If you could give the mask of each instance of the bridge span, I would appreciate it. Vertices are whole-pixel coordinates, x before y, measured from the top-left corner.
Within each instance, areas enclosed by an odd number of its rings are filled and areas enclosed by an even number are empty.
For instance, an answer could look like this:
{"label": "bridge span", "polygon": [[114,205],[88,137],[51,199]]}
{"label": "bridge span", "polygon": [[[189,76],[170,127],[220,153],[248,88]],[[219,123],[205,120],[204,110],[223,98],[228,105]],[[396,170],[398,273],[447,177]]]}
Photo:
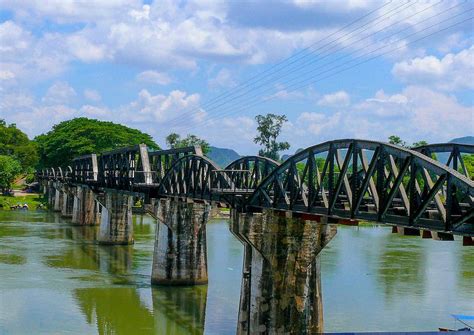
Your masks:
{"label": "bridge span", "polygon": [[382,142],[349,139],[331,141],[309,147],[281,163],[257,156],[242,157],[223,169],[204,156],[199,147],[152,151],[142,145],[74,158],[72,166],[50,168],[39,172],[38,176],[52,208],[81,225],[100,225],[98,242],[104,244],[133,244],[132,208],[135,201],[140,198],[147,211],[157,219],[155,246],[151,282],[160,285],[190,285],[207,283],[206,225],[212,205],[231,207],[230,231],[244,244],[245,251],[242,281],[238,333],[321,332],[323,327],[319,253],[336,234],[338,222],[353,224],[361,220],[372,221],[393,226],[396,232],[443,240],[453,240],[455,235],[461,235],[465,245],[474,245],[474,186],[464,162],[463,155],[474,153],[474,146],[442,144],[421,147],[411,150]]}

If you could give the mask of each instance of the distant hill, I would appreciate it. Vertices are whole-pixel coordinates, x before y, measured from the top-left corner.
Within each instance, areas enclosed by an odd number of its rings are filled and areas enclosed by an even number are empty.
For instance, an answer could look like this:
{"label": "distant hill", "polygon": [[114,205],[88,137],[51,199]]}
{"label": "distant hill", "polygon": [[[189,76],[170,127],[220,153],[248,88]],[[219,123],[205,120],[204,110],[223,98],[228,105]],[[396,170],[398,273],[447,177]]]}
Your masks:
{"label": "distant hill", "polygon": [[231,149],[221,148],[211,146],[210,149],[209,153],[207,155],[211,160],[218,164],[221,168],[225,168],[228,164],[237,159],[241,156],[235,151]]}
{"label": "distant hill", "polygon": [[463,144],[465,144],[474,145],[474,136],[466,136],[464,137],[456,138],[450,141],[450,143]]}
{"label": "distant hill", "polygon": [[[281,156],[281,160],[284,161],[291,157],[293,155],[287,154]],[[305,149],[302,148],[300,148],[296,150],[295,154],[296,154],[302,151],[303,150]]]}

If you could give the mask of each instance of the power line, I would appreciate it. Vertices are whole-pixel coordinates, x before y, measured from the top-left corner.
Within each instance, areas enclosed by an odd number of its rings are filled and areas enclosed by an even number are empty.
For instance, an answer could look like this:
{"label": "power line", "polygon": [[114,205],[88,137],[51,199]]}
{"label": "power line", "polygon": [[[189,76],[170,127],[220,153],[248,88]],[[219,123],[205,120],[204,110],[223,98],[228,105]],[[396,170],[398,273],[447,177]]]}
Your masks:
{"label": "power line", "polygon": [[[312,61],[307,64],[313,64],[317,62],[351,46],[361,41],[377,34],[384,30],[394,26],[403,21],[421,13],[438,4],[442,2],[439,2],[435,4],[413,14],[403,19],[381,29],[371,34],[366,36],[343,47],[336,51],[337,52],[330,53],[325,56]],[[211,111],[216,109],[229,103],[239,98],[244,97],[248,93],[243,93],[228,100],[216,106],[211,107],[206,111]],[[250,97],[257,97],[260,93],[254,91],[257,89],[265,86],[273,81],[272,80],[261,83],[259,86],[253,88],[252,93],[255,93]],[[414,25],[416,25],[421,23],[427,20],[440,15],[458,6],[458,4],[448,9],[429,18],[419,22]],[[281,78],[285,75],[300,72],[305,68],[300,68],[295,71],[290,71],[284,74],[277,79]],[[343,58],[350,56],[350,55],[342,56],[335,60],[325,64],[315,69],[323,67]],[[390,37],[400,33],[409,28],[409,27],[389,36],[384,39],[390,38]],[[272,88],[268,89],[268,87],[265,91],[273,90]],[[356,50],[357,52],[363,48]],[[314,72],[314,68],[311,72]],[[293,78],[292,80],[299,78]]]}
{"label": "power line", "polygon": [[[314,81],[315,77],[309,78],[301,82],[294,84],[297,84],[290,93],[295,91],[301,88],[306,86],[308,82],[313,81],[310,83],[316,83],[340,73],[351,69],[372,60],[400,49],[406,46],[420,41],[436,34],[473,19],[473,17],[469,18],[461,21],[441,29],[422,37],[406,43],[406,44],[400,46],[382,53],[378,54],[367,59],[327,75]],[[255,102],[247,105],[241,106],[235,111],[231,110],[219,117],[227,116],[243,110],[243,109],[252,107],[258,105],[267,101],[275,99],[275,97],[270,98],[270,99],[262,101],[263,100],[258,100]],[[473,10],[473,8],[463,13],[453,16],[447,19],[432,25],[417,32],[404,37],[405,38],[418,34],[444,22]],[[360,56],[359,56],[352,60],[339,65],[325,72],[328,72],[338,68],[345,64],[353,62],[356,59],[366,56],[386,47],[388,45],[385,45]],[[201,125],[206,125],[211,123],[216,118],[211,118],[199,123]],[[401,39],[391,43],[391,44],[399,42]]]}
{"label": "power line", "polygon": [[[190,114],[195,111],[199,112],[200,109],[205,108],[212,104],[221,100],[254,84],[260,80],[278,72],[295,63],[313,54],[321,48],[329,44],[325,44],[317,49],[305,54],[305,52],[312,49],[316,45],[343,31],[347,28],[369,16],[375,12],[389,5],[393,1],[389,1],[383,5],[374,9],[368,13],[344,26],[336,31],[312,44],[280,62],[246,80],[246,81],[238,86],[219,95],[204,103],[200,108],[196,108],[169,121],[171,122],[175,122],[185,118]],[[395,10],[408,4],[412,5],[417,2],[408,1],[396,7],[383,15],[376,18],[376,20],[386,15]],[[355,29],[338,38],[337,40],[354,32],[364,26],[372,22],[371,20],[368,23]],[[283,64],[293,58],[296,58],[287,64]],[[280,66],[281,66],[279,70],[274,70]],[[253,80],[260,77],[261,78],[255,81]],[[297,58],[301,55],[303,57]]]}

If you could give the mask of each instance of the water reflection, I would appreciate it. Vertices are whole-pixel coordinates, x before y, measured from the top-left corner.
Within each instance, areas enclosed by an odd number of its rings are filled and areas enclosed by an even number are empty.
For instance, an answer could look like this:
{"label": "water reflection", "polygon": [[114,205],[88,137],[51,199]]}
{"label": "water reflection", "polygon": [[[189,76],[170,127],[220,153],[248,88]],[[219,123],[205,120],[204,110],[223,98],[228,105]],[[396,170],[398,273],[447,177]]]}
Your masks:
{"label": "water reflection", "polygon": [[117,288],[94,288],[76,289],[74,292],[74,298],[77,302],[84,316],[89,324],[96,324],[98,333],[103,334],[147,334],[158,333],[153,314],[141,301],[137,289],[128,287],[119,287]]}
{"label": "water reflection", "polygon": [[423,295],[426,287],[425,283],[426,269],[425,248],[421,245],[418,237],[402,236],[395,234],[389,234],[385,236],[383,246],[379,256],[379,260],[377,266],[378,283],[383,286],[383,291],[387,298],[393,299],[395,295],[404,294]]}
{"label": "water reflection", "polygon": [[[213,221],[207,226],[208,239],[209,285],[192,288],[174,288],[150,287],[150,274],[153,250],[154,230],[153,219],[136,216],[134,225],[136,242],[133,246],[97,246],[94,241],[97,227],[72,227],[69,221],[48,213],[0,212],[0,334],[46,334],[67,332],[81,334],[105,333],[132,334],[235,334],[236,329],[241,280],[242,246],[231,234],[225,221]],[[391,234],[389,228],[364,226],[358,228],[341,226],[334,239],[321,254],[325,331],[399,331],[436,330],[438,326],[453,326],[449,313],[474,314],[474,247],[461,247],[460,242],[441,242]]]}
{"label": "water reflection", "polygon": [[[467,246],[462,248],[458,258],[460,258],[459,263],[458,269],[459,273],[458,280],[458,285],[461,286],[468,296],[474,301],[474,246]],[[474,311],[474,305],[473,307],[473,313]]]}
{"label": "water reflection", "polygon": [[203,334],[204,330],[206,304],[207,302],[207,293],[208,287],[204,285],[192,287],[184,287],[177,289],[173,287],[161,287],[152,289],[153,305],[156,315],[156,322],[160,330],[160,334]]}

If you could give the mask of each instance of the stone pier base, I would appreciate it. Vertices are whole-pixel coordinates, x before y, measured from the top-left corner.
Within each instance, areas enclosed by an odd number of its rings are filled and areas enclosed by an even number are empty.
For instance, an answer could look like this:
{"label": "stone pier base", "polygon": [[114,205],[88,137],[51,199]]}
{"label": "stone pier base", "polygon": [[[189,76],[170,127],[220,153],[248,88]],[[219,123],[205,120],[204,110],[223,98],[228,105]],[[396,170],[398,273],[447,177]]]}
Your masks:
{"label": "stone pier base", "polygon": [[99,244],[122,245],[133,244],[133,231],[132,216],[133,196],[128,194],[115,192],[105,192],[105,204],[102,205],[101,218],[98,240]]}
{"label": "stone pier base", "polygon": [[74,194],[74,202],[73,209],[72,222],[79,225],[95,225],[100,224],[98,206],[97,206],[94,192],[87,186],[76,186]]}
{"label": "stone pier base", "polygon": [[62,187],[60,188],[56,188],[55,190],[54,203],[53,210],[57,212],[61,212],[63,206],[64,192],[63,188]]}
{"label": "stone pier base", "polygon": [[46,191],[48,199],[48,203],[49,209],[54,209],[55,201],[56,190],[55,183],[52,181],[48,181],[47,183],[46,190],[48,191]]}
{"label": "stone pier base", "polygon": [[72,217],[73,213],[74,203],[74,198],[73,193],[72,193],[70,188],[66,188],[62,194],[63,198],[61,212],[61,216],[64,217]]}
{"label": "stone pier base", "polygon": [[318,333],[323,331],[323,320],[319,253],[336,234],[336,227],[328,224],[324,217],[312,217],[311,220],[291,217],[291,213],[277,212],[270,210],[266,210],[262,213],[242,213],[232,212],[231,231],[244,243],[245,251],[241,296],[237,334],[297,334]]}
{"label": "stone pier base", "polygon": [[209,204],[189,202],[173,199],[160,199],[157,208],[157,219],[156,235],[151,279],[152,284],[161,285],[189,285],[204,284],[208,283],[207,262],[206,227],[210,209]]}

